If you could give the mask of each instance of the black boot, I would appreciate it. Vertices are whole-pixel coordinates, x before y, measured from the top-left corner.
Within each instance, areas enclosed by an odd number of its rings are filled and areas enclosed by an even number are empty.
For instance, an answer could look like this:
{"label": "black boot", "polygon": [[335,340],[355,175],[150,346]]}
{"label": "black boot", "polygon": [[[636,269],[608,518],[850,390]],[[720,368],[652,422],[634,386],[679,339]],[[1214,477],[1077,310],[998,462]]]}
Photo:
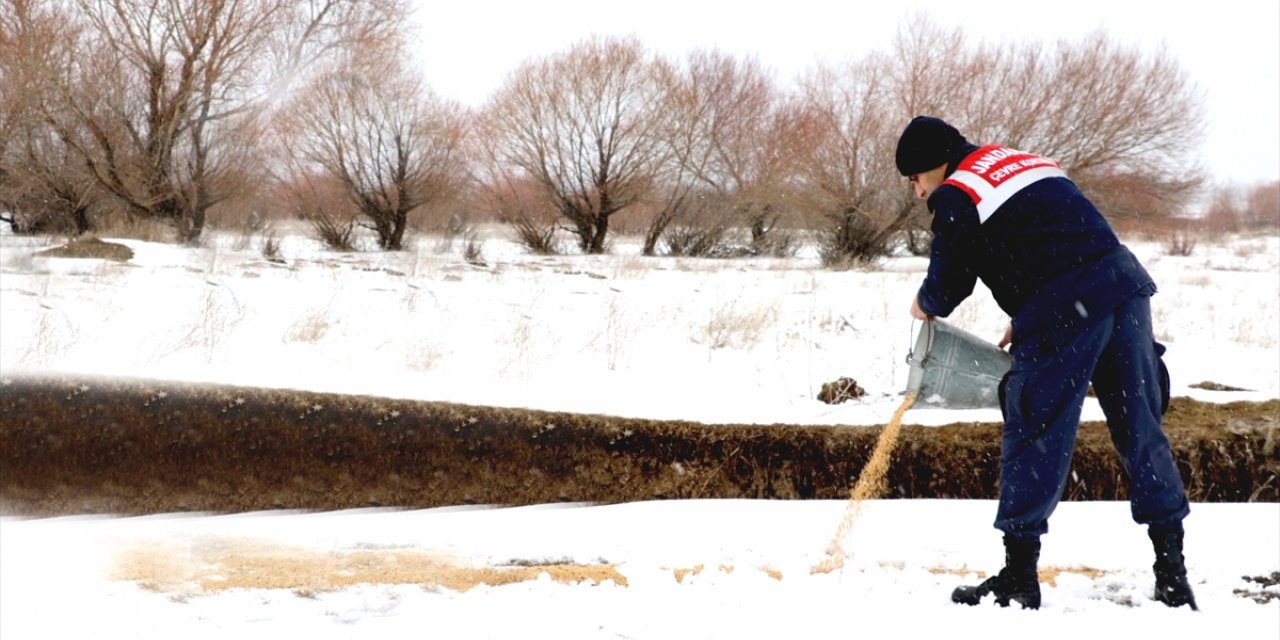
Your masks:
{"label": "black boot", "polygon": [[996,603],[1003,607],[1009,606],[1010,602],[1016,602],[1026,609],[1038,609],[1041,603],[1041,594],[1038,581],[1037,566],[1040,549],[1040,540],[1020,541],[1005,535],[1004,541],[1006,550],[1006,565],[998,574],[975,586],[962,586],[955,589],[952,594],[953,602],[963,604],[978,605],[986,595],[994,595]]}
{"label": "black boot", "polygon": [[1153,566],[1156,580],[1155,599],[1171,607],[1189,605],[1192,610],[1198,610],[1187,576],[1183,551],[1184,530],[1158,531],[1149,529],[1149,536],[1152,541],[1156,556],[1156,560]]}

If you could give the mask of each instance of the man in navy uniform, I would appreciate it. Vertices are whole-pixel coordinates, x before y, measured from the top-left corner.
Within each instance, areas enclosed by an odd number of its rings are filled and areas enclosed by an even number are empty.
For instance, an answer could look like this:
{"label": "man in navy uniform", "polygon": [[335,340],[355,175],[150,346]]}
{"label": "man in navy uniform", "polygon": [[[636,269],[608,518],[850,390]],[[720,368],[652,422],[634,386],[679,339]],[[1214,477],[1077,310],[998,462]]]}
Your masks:
{"label": "man in navy uniform", "polygon": [[1101,214],[1053,160],[996,145],[977,147],[944,120],[920,115],[907,124],[896,149],[896,165],[931,211],[933,237],[928,272],[911,306],[910,315],[921,320],[948,316],[981,279],[1012,320],[998,346],[1010,346],[1012,368],[999,387],[1003,414],[998,510],[994,526],[1003,533],[1007,564],[998,574],[975,586],[960,586],[951,595],[954,602],[974,605],[990,594],[1003,607],[1014,601],[1026,608],[1038,608],[1042,599],[1036,573],[1041,541],[1066,484],[1082,407],[1090,382],[1105,414],[1110,434],[1129,479],[1132,518],[1147,529],[1155,550],[1156,599],[1172,607],[1196,606],[1184,565],[1182,521],[1190,511],[1183,484],[1161,426],[1169,395],[1168,373],[1161,359],[1164,347],[1154,340],[1149,304],[1157,286],[1133,254],[1118,239]]}

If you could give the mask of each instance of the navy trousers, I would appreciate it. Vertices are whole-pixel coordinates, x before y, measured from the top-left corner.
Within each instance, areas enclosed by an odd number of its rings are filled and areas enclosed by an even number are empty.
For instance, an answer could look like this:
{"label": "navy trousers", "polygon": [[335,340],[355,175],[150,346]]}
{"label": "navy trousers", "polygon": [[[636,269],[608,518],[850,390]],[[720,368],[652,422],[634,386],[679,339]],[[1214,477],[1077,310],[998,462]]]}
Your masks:
{"label": "navy trousers", "polygon": [[1042,354],[1012,346],[1013,364],[1002,390],[1005,424],[1002,432],[998,513],[994,526],[1015,539],[1034,539],[1048,531],[1048,520],[1058,504],[1067,481],[1083,404],[1090,381],[1105,415],[1111,438],[1129,479],[1131,511],[1135,521],[1156,529],[1178,529],[1189,510],[1183,483],[1160,425],[1168,396],[1168,377],[1160,356],[1164,349],[1153,338],[1149,296],[1140,294],[1123,303],[1111,316],[1097,319],[1055,353]]}

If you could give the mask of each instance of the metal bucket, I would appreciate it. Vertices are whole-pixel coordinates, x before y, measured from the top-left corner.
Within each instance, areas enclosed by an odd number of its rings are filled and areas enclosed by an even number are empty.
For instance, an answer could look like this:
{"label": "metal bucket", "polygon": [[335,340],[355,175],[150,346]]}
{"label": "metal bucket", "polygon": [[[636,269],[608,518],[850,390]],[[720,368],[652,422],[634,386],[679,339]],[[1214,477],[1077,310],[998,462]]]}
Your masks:
{"label": "metal bucket", "polygon": [[910,367],[907,392],[916,392],[916,399],[912,407],[931,406],[943,408],[999,408],[998,386],[1011,365],[1010,356],[999,348],[957,327],[937,318],[922,323],[913,347],[906,359]]}

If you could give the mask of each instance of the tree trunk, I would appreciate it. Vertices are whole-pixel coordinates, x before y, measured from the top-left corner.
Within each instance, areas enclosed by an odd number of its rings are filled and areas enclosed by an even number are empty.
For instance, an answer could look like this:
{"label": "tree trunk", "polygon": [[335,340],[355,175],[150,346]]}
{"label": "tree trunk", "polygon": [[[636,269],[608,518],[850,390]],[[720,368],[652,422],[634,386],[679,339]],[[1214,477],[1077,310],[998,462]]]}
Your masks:
{"label": "tree trunk", "polygon": [[90,218],[88,214],[88,208],[85,206],[77,206],[72,213],[72,217],[75,233],[78,236],[86,234],[92,230],[92,226]]}
{"label": "tree trunk", "polygon": [[204,207],[197,207],[188,213],[188,220],[186,225],[186,235],[182,240],[187,243],[193,243],[201,237],[206,217],[206,212]]}
{"label": "tree trunk", "polygon": [[595,218],[594,235],[591,242],[589,253],[594,254],[603,254],[604,250],[605,240],[608,232],[609,218],[607,214],[601,213]]}
{"label": "tree trunk", "polygon": [[595,214],[592,221],[592,237],[588,252],[592,254],[604,254],[604,247],[609,225],[609,217],[616,212],[609,193],[601,188],[599,209]]}
{"label": "tree trunk", "polygon": [[394,215],[392,227],[390,231],[390,236],[384,249],[392,251],[398,251],[402,250],[403,244],[403,239],[407,222],[407,212],[403,211],[397,211]]}

